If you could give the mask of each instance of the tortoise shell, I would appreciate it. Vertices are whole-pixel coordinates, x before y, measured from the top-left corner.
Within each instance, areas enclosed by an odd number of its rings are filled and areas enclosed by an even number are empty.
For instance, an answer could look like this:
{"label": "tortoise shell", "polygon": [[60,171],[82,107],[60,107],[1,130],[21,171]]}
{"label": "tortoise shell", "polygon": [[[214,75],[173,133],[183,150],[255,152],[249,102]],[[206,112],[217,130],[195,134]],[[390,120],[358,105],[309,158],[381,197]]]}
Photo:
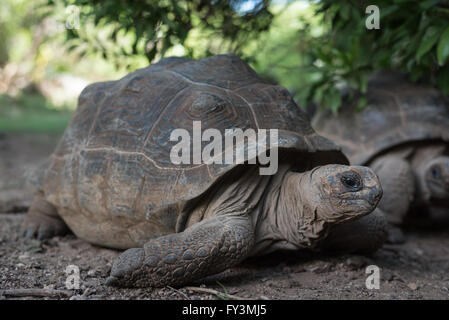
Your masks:
{"label": "tortoise shell", "polygon": [[367,104],[360,112],[355,102],[345,105],[339,110],[338,114],[334,114],[328,111],[318,111],[312,122],[314,129],[319,133],[340,145],[352,164],[367,165],[378,155],[400,145],[414,142],[430,140],[449,142],[449,102],[443,94],[432,87],[408,82],[404,76],[400,74],[382,72],[376,75],[368,82],[367,99]]}
{"label": "tortoise shell", "polygon": [[91,242],[117,248],[125,248],[142,244],[150,238],[175,232],[177,220],[189,201],[198,197],[211,187],[219,178],[234,168],[237,164],[173,164],[170,160],[170,150],[177,142],[170,141],[170,134],[174,129],[185,128],[192,136],[192,121],[201,120],[202,130],[216,127],[223,135],[226,128],[279,129],[278,144],[270,147],[299,151],[303,154],[325,155],[319,159],[324,163],[347,163],[347,159],[334,143],[316,134],[310,125],[310,121],[294,102],[286,89],[265,82],[244,62],[234,55],[220,55],[198,60],[183,58],[168,58],[132,73],[117,81],[96,83],[86,87],[79,97],[78,107],[59,144],[50,159],[41,184],[41,188],[47,200],[56,206],[60,215],[76,235]]}

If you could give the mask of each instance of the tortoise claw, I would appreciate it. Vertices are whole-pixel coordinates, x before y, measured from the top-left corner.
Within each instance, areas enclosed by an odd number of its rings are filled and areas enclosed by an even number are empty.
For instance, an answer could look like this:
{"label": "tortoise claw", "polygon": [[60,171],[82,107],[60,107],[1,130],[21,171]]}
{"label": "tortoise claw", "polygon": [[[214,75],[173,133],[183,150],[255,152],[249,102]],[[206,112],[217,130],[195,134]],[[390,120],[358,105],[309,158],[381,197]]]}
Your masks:
{"label": "tortoise claw", "polygon": [[106,285],[117,286],[126,286],[131,283],[131,278],[136,271],[142,267],[142,263],[144,259],[145,254],[143,248],[131,248],[122,253],[114,263],[111,272],[110,277],[106,280]]}
{"label": "tortoise claw", "polygon": [[42,240],[50,238],[54,236],[67,234],[69,230],[67,226],[59,216],[55,207],[44,199],[41,195],[37,195],[33,200],[33,202],[28,212],[26,219],[23,224],[23,229],[22,236],[29,239],[33,238],[37,238],[38,240]]}
{"label": "tortoise claw", "polygon": [[35,221],[35,219],[27,219],[24,224],[24,230],[21,235],[27,239],[35,238],[39,240],[43,240],[51,238],[55,236],[67,234],[68,230],[67,226],[63,222],[56,219],[46,218],[48,219],[42,219],[39,221]]}

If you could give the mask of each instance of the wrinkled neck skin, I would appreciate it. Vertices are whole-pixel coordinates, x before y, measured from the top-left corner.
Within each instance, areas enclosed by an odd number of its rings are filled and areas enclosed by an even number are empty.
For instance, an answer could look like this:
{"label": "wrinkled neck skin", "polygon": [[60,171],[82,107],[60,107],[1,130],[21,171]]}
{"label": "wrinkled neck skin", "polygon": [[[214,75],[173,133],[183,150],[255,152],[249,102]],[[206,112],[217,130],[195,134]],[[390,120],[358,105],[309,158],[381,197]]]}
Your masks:
{"label": "wrinkled neck skin", "polygon": [[317,211],[318,195],[314,196],[312,190],[307,189],[311,187],[310,178],[312,171],[307,171],[303,173],[292,172],[288,166],[280,167],[278,174],[274,176],[262,205],[253,217],[256,228],[256,240],[253,255],[262,255],[277,250],[296,250],[306,248],[313,248],[323,236],[326,231],[326,223],[317,216]]}
{"label": "wrinkled neck skin", "polygon": [[291,171],[291,164],[280,164],[277,174],[270,176],[260,176],[256,166],[248,167],[215,186],[211,193],[195,206],[187,219],[185,226],[181,231],[206,219],[217,216],[248,215],[252,221],[255,237],[255,245],[250,255],[262,255],[279,249],[290,250],[295,250],[308,247],[313,247],[325,230],[325,223],[316,216],[317,208],[313,203],[317,203],[321,200],[314,197],[313,192],[309,192],[311,170],[304,173],[296,173]]}

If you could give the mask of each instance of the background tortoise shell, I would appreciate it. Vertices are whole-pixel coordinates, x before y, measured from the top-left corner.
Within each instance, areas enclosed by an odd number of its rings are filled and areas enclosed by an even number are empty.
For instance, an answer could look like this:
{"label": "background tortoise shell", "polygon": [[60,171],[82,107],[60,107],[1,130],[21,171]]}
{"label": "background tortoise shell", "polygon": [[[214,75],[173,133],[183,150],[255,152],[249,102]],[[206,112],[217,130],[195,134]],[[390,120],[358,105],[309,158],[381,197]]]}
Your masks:
{"label": "background tortoise shell", "polygon": [[352,164],[367,165],[378,154],[398,145],[417,141],[432,140],[441,140],[449,143],[449,101],[442,93],[431,87],[409,83],[404,76],[394,73],[381,72],[377,74],[369,81],[367,93],[368,103],[362,111],[358,111],[355,103],[342,106],[337,115],[327,111],[318,111],[312,122],[317,132],[331,139],[341,146]]}
{"label": "background tortoise shell", "polygon": [[43,176],[41,187],[47,200],[56,206],[60,215],[76,235],[93,243],[120,248],[141,245],[150,238],[174,232],[178,217],[188,201],[200,196],[216,181],[236,165],[212,164],[173,165],[170,160],[170,149],[178,142],[170,142],[170,133],[177,128],[184,128],[192,134],[192,121],[202,120],[202,129],[217,128],[223,133],[226,128],[274,128],[279,129],[279,148],[320,155],[322,163],[347,163],[347,159],[335,144],[315,133],[305,113],[298,108],[286,89],[266,83],[244,62],[234,55],[220,55],[200,60],[193,60],[185,58],[168,58],[146,68],[138,70],[117,81],[95,83],[84,89],[79,98],[78,108],[55,151]]}

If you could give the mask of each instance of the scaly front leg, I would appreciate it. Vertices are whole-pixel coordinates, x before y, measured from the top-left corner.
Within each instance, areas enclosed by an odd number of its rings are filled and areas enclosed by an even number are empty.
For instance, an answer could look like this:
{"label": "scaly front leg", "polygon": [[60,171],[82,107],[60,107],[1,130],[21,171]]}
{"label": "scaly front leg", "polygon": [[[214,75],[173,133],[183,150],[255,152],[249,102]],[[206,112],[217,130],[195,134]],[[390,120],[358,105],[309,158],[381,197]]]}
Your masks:
{"label": "scaly front leg", "polygon": [[227,215],[225,216],[217,216],[203,221],[190,227],[181,233],[171,234],[153,239],[146,243],[143,248],[137,248],[129,249],[121,254],[112,267],[111,274],[106,283],[109,285],[125,287],[160,287],[168,285],[179,286],[209,275],[215,274],[237,264],[248,256],[254,242],[253,226],[247,215]]}

